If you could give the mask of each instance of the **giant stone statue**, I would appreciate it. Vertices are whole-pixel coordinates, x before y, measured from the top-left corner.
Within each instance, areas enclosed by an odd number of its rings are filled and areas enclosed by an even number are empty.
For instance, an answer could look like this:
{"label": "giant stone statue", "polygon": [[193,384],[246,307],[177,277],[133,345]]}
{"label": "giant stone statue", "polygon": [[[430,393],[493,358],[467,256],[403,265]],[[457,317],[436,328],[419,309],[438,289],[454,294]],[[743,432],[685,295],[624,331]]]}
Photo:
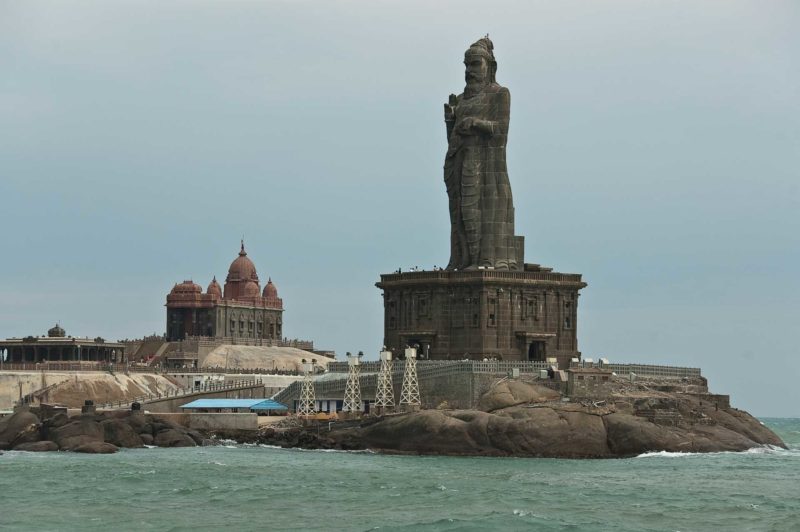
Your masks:
{"label": "giant stone statue", "polygon": [[586,286],[580,274],[557,272],[552,268],[525,262],[523,236],[515,236],[513,204],[506,164],[506,147],[510,107],[509,91],[495,82],[496,65],[492,43],[487,36],[471,45],[465,54],[466,86],[462,94],[451,96],[444,109],[448,143],[444,174],[451,217],[451,257],[447,270],[384,273],[376,286],[381,290],[384,303],[384,346],[401,354],[406,346],[419,345],[421,355],[430,360],[496,359],[503,360],[544,361],[555,358],[560,367],[568,367],[572,359],[580,357],[577,340],[577,311],[579,291]]}
{"label": "giant stone statue", "polygon": [[514,236],[514,210],[506,162],[506,147],[510,113],[510,94],[508,89],[499,85],[495,79],[497,65],[493,52],[493,44],[487,36],[472,44],[466,52],[464,57],[466,86],[463,93],[457,96],[452,94],[444,107],[448,146],[444,167],[444,178],[448,195],[451,221],[451,255],[447,270],[465,270],[482,268],[504,270],[517,270],[523,267],[523,238]]}

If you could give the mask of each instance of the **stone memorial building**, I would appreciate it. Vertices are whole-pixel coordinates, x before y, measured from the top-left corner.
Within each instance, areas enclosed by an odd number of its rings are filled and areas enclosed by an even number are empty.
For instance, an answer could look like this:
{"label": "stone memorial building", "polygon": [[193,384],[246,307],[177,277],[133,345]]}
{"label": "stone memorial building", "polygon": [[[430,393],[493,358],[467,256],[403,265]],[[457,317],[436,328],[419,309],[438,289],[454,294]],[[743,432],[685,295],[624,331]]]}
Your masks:
{"label": "stone memorial building", "polygon": [[101,337],[78,337],[68,336],[64,328],[57,324],[47,331],[47,336],[29,336],[22,338],[9,338],[4,341],[0,341],[0,358],[3,362],[12,364],[21,363],[78,362],[119,363],[125,362],[125,344],[117,342],[110,342]]}
{"label": "stone memorial building", "polygon": [[464,57],[466,85],[463,94],[450,96],[444,110],[448,148],[444,164],[444,178],[449,204],[451,227],[451,250],[448,268],[432,271],[397,272],[383,275],[376,286],[384,292],[384,345],[397,352],[407,345],[419,344],[421,357],[431,359],[498,358],[504,360],[542,360],[553,357],[566,367],[571,358],[580,356],[577,343],[577,313],[579,290],[586,286],[580,274],[560,273],[538,265],[524,263],[524,237],[515,234],[513,201],[506,163],[506,147],[510,114],[510,94],[508,89],[498,84],[495,78],[497,67],[491,41],[486,37],[470,46]]}
{"label": "stone memorial building", "polygon": [[178,341],[190,337],[208,337],[226,339],[257,339],[280,340],[282,336],[283,303],[273,282],[269,279],[262,292],[255,266],[247,254],[242,243],[238,256],[230,266],[223,289],[213,277],[205,293],[199,285],[190,280],[175,285],[167,297],[167,341]]}

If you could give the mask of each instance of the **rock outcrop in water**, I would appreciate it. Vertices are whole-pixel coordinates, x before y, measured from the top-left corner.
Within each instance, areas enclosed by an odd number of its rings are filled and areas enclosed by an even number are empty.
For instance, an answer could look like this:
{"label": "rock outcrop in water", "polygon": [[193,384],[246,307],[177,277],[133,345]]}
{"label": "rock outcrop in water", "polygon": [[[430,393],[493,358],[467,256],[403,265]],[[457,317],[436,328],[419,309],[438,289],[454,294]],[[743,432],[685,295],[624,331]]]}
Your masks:
{"label": "rock outcrop in water", "polygon": [[302,428],[298,426],[268,427],[257,433],[229,433],[217,435],[242,442],[266,444],[287,448],[356,450],[363,449],[389,453],[443,455],[573,458],[622,458],[655,451],[694,452],[741,451],[764,445],[786,447],[778,436],[747,413],[709,400],[710,394],[649,391],[645,394],[626,392],[605,400],[585,400],[577,402],[563,402],[559,393],[547,388],[518,381],[504,381],[491,388],[480,400],[476,410],[429,410],[334,424],[332,432],[327,426]]}
{"label": "rock outcrop in water", "polygon": [[654,451],[690,452],[742,451],[763,445],[785,446],[779,437],[746,412],[705,401],[698,395],[675,393],[659,393],[649,398],[620,396],[608,401],[585,401],[581,403],[561,403],[558,393],[543,387],[517,382],[508,382],[494,388],[479,400],[480,410],[431,410],[386,417],[359,427],[332,432],[330,437],[335,443],[339,440],[358,441],[363,448],[395,453],[573,458],[601,458],[626,457]]}
{"label": "rock outcrop in water", "polygon": [[87,453],[114,453],[120,448],[140,448],[146,445],[154,445],[164,447],[182,447],[200,445],[204,438],[200,433],[144,413],[124,412],[107,412],[69,417],[63,412],[42,421],[33,411],[21,410],[8,418],[0,421],[0,450],[47,451],[60,450]]}

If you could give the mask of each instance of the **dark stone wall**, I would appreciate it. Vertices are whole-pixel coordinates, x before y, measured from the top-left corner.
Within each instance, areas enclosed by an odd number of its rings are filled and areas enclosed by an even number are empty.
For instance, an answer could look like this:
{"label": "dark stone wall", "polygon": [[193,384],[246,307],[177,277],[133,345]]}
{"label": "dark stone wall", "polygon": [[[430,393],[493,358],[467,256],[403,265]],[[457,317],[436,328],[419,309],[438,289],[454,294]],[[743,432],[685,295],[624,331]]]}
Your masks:
{"label": "dark stone wall", "polygon": [[384,345],[396,353],[409,344],[420,344],[420,358],[441,359],[478,359],[495,357],[504,360],[543,360],[548,357],[556,357],[565,368],[570,358],[579,356],[577,341],[577,313],[579,290],[586,286],[579,274],[565,274],[547,271],[508,272],[488,270],[458,271],[443,271],[384,274],[376,285],[383,290],[384,308]]}

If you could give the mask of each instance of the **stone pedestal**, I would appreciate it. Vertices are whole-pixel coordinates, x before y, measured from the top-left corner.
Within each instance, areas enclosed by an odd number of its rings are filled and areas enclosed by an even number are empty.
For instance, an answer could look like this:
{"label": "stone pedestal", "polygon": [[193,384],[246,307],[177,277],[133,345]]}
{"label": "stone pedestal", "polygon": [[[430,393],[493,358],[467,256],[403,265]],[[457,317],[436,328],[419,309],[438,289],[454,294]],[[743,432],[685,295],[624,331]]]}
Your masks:
{"label": "stone pedestal", "polygon": [[580,357],[577,344],[577,308],[580,289],[587,286],[579,274],[560,273],[532,264],[525,264],[524,271],[477,270],[455,271],[430,271],[384,274],[376,286],[383,290],[384,308],[384,344],[395,353],[402,353],[405,346],[419,344],[419,359],[447,360],[497,358],[503,360],[544,360],[551,357],[557,358],[560,367],[568,367],[570,358]]}
{"label": "stone pedestal", "polygon": [[88,399],[84,401],[84,405],[81,408],[81,413],[84,414],[95,414],[96,412],[96,406],[93,401],[94,400],[88,400]]}

